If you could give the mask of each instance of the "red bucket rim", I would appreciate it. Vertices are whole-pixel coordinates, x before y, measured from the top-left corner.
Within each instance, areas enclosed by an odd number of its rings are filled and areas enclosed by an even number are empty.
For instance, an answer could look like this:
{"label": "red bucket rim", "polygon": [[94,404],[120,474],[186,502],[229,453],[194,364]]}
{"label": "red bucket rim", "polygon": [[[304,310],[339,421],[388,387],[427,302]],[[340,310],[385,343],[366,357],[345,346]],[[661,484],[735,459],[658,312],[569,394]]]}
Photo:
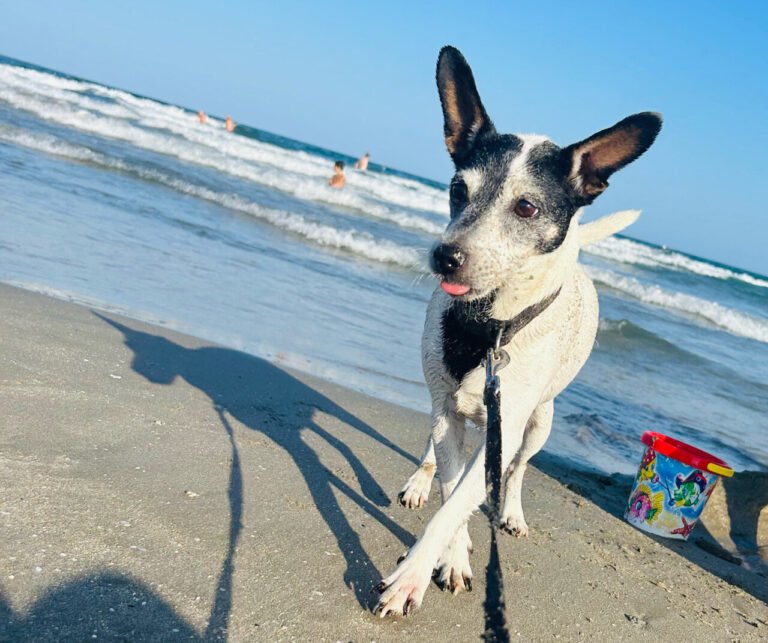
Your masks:
{"label": "red bucket rim", "polygon": [[642,434],[641,441],[661,454],[698,469],[709,471],[718,475],[729,477],[733,476],[733,469],[725,462],[709,453],[674,438],[653,431],[646,431]]}

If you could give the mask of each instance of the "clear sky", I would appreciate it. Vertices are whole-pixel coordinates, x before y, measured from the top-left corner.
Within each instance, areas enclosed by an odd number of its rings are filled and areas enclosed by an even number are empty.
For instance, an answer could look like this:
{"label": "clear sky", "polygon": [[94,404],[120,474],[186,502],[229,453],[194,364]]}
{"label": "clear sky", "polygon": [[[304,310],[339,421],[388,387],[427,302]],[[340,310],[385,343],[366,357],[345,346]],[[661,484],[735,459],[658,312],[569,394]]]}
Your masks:
{"label": "clear sky", "polygon": [[609,190],[589,210],[593,215],[630,207],[645,210],[630,235],[761,273],[768,274],[768,82],[768,3],[759,1],[525,2],[281,2],[143,0],[0,2],[0,53],[217,115],[232,114],[237,121],[353,155],[368,151],[377,162],[447,183],[452,169],[443,147],[441,115],[434,82],[434,66],[439,47],[449,43],[459,47],[472,65],[487,110],[500,131],[545,133],[562,145],[572,143],[637,111],[654,110],[664,113],[665,129],[646,156],[613,177]]}

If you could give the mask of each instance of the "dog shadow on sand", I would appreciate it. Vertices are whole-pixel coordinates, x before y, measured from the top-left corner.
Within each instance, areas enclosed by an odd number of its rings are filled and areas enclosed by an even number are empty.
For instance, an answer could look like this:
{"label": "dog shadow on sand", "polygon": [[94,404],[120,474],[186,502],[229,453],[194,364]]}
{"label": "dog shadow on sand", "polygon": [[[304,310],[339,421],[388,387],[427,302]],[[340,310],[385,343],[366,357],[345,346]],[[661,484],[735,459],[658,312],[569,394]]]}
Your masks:
{"label": "dog shadow on sand", "polygon": [[[234,556],[242,529],[243,483],[239,452],[229,418],[234,418],[246,428],[261,433],[290,456],[304,481],[315,508],[333,535],[346,563],[344,579],[362,607],[369,607],[371,589],[381,576],[338,502],[336,494],[345,496],[398,538],[407,548],[414,543],[413,535],[389,518],[380,508],[390,505],[387,495],[351,448],[316,422],[317,413],[329,415],[415,464],[418,460],[370,426],[322,394],[271,363],[239,351],[218,347],[188,348],[160,336],[137,330],[95,312],[96,316],[120,332],[125,345],[133,352],[132,369],[152,383],[170,386],[178,377],[207,395],[231,446],[231,460],[228,494],[230,512],[228,549],[220,570],[209,623],[201,636],[170,605],[139,580],[109,572],[75,579],[64,585],[53,588],[37,601],[23,620],[14,615],[8,600],[0,593],[0,618],[9,629],[0,628],[0,641],[87,640],[95,633],[100,638],[124,640],[162,640],[177,636],[187,640],[226,640],[231,605]],[[359,484],[359,492],[327,467],[305,439],[309,432],[340,453]]]}

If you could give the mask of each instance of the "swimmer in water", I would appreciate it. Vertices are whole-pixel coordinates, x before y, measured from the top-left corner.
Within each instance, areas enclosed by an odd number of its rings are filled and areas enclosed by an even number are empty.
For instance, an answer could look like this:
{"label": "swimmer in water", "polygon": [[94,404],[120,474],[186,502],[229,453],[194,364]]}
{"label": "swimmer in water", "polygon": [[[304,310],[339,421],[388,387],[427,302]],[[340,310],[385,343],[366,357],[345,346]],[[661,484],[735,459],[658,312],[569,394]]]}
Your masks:
{"label": "swimmer in water", "polygon": [[339,160],[334,163],[334,170],[335,174],[329,179],[328,183],[332,188],[340,189],[344,187],[345,183],[344,164],[342,161]]}

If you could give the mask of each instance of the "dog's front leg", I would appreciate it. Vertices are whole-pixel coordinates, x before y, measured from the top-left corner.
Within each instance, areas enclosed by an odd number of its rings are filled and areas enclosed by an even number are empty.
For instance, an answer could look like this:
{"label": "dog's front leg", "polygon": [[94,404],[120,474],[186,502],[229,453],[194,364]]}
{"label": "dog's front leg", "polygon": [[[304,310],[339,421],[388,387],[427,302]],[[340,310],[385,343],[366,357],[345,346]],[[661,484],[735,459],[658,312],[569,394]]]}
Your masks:
{"label": "dog's front leg", "polygon": [[[465,470],[464,441],[466,430],[466,420],[452,411],[441,413],[441,418],[433,423],[432,440],[434,445],[440,484],[441,497],[444,505],[454,491]],[[473,550],[466,519],[458,528],[454,536],[443,550],[434,567],[434,578],[443,591],[450,591],[455,594],[464,589],[472,591],[472,572],[468,556]]]}
{"label": "dog's front leg", "polygon": [[[451,493],[449,480],[441,484],[441,489],[449,493],[442,506],[427,526],[422,536],[407,554],[393,574],[382,581],[378,587],[382,594],[375,611],[383,617],[388,614],[406,614],[420,605],[431,578],[432,571],[443,559],[451,557],[451,550],[458,552],[461,548],[468,518],[485,498],[485,443],[477,448],[470,461],[468,468]],[[527,400],[523,397],[503,403],[504,448],[502,455],[502,466],[506,469],[520,446],[525,426],[538,401]],[[435,440],[436,451],[440,467],[440,442]],[[528,388],[522,383],[517,390]]]}
{"label": "dog's front leg", "polygon": [[465,525],[470,514],[482,501],[485,493],[484,476],[484,458],[485,448],[483,444],[477,449],[463,478],[429,523],[422,536],[410,550],[393,574],[382,581],[377,588],[382,594],[374,611],[383,617],[389,614],[407,614],[412,610],[419,607],[430,581],[433,569],[437,566],[440,556],[447,549],[460,527]]}
{"label": "dog's front leg", "polygon": [[430,433],[426,443],[424,452],[421,458],[419,466],[411,476],[398,494],[398,499],[400,504],[410,509],[420,509],[426,504],[431,487],[432,482],[436,469],[436,458],[432,434]]}
{"label": "dog's front leg", "polygon": [[464,447],[465,421],[456,414],[446,396],[442,395],[433,399],[432,429],[418,468],[411,476],[398,495],[399,502],[406,507],[414,509],[423,507],[426,502],[436,470],[439,472],[441,491],[443,502],[450,494],[464,470]]}
{"label": "dog's front leg", "polygon": [[431,436],[435,451],[437,470],[439,476],[442,501],[444,504],[453,491],[464,471],[465,464],[464,447],[465,421],[463,417],[458,416],[454,410],[448,408],[447,399],[433,410],[433,420]]}
{"label": "dog's front leg", "polygon": [[[463,457],[464,451],[465,421],[451,411],[445,409],[445,403],[441,401],[435,403],[433,426],[419,466],[399,494],[399,501],[406,507],[415,509],[423,506],[427,498],[436,467],[440,469],[441,493],[443,501],[450,495],[464,470]],[[465,522],[460,528],[453,540],[440,557],[435,569],[435,579],[442,589],[457,593],[463,589],[471,591],[472,583],[472,572],[469,561],[472,545]],[[435,448],[435,443],[439,444],[439,461]]]}

